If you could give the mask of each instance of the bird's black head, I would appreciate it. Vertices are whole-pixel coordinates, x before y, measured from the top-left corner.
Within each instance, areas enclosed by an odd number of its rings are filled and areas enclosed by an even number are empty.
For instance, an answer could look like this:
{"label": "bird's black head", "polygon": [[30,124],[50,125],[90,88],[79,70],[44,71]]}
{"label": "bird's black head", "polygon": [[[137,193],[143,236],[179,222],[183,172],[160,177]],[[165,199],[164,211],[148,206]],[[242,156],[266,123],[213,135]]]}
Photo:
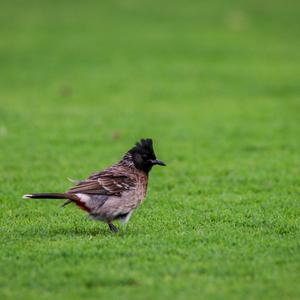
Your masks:
{"label": "bird's black head", "polygon": [[133,162],[135,166],[135,167],[148,173],[151,169],[153,165],[158,165],[165,166],[167,165],[163,162],[157,159],[153,149],[153,144],[152,139],[141,139],[141,141],[135,144],[137,145],[128,151],[131,153]]}

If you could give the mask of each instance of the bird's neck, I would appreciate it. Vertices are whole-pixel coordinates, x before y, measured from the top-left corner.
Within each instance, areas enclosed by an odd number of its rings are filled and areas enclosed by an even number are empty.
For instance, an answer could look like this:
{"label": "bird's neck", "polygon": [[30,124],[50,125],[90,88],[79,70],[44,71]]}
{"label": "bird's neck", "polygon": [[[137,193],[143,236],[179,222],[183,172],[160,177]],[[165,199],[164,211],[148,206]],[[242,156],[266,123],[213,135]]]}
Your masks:
{"label": "bird's neck", "polygon": [[146,170],[141,169],[136,167],[133,160],[132,154],[129,152],[127,152],[122,159],[118,164],[124,166],[124,167],[133,168],[141,172],[143,172],[148,176],[149,171],[150,173],[151,168]]}
{"label": "bird's neck", "polygon": [[129,152],[127,152],[119,162],[118,165],[120,165],[128,167],[135,167],[132,157],[131,153]]}

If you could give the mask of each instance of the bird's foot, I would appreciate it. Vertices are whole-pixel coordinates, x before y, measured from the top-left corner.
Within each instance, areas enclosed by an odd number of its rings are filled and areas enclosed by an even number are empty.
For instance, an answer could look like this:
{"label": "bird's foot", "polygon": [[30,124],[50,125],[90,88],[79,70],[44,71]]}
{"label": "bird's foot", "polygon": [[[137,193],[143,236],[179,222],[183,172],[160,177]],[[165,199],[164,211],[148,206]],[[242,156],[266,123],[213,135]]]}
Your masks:
{"label": "bird's foot", "polygon": [[119,232],[119,229],[113,224],[112,223],[108,223],[110,230],[115,233]]}

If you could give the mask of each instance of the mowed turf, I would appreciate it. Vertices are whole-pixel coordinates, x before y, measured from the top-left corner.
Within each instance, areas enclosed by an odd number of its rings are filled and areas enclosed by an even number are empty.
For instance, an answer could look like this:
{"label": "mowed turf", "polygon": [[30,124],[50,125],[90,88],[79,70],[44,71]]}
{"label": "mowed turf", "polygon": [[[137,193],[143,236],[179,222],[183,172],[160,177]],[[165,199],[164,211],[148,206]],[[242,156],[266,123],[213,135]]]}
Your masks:
{"label": "mowed turf", "polygon": [[[0,299],[300,299],[300,219],[300,151],[300,6],[298,1],[143,1],[1,1],[0,20],[0,234]],[[21,195],[32,192],[62,192],[71,186],[66,177],[80,179],[115,162],[141,137],[152,137],[158,157],[169,165],[165,168],[154,168],[151,173],[147,199],[119,234],[111,234],[106,225],[89,220],[83,212],[75,207],[60,208],[63,200],[23,200]]]}

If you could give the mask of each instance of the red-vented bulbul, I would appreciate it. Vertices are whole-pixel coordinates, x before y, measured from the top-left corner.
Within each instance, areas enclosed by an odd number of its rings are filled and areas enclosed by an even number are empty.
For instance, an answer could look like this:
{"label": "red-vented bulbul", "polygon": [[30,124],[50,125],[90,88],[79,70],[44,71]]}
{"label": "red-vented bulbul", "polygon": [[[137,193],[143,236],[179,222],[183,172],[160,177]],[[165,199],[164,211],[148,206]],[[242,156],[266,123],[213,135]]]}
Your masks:
{"label": "red-vented bulbul", "polygon": [[129,150],[119,162],[104,170],[91,175],[86,180],[80,181],[72,188],[65,193],[52,193],[30,194],[24,195],[23,198],[52,199],[68,199],[63,205],[74,203],[79,207],[87,212],[93,219],[103,221],[107,223],[111,231],[116,232],[118,231],[117,227],[112,224],[113,220],[119,220],[123,223],[127,223],[132,213],[140,204],[146,196],[148,180],[148,175],[153,165],[158,165],[165,166],[165,163],[157,159],[153,149],[152,139],[140,139],[142,140]]}

